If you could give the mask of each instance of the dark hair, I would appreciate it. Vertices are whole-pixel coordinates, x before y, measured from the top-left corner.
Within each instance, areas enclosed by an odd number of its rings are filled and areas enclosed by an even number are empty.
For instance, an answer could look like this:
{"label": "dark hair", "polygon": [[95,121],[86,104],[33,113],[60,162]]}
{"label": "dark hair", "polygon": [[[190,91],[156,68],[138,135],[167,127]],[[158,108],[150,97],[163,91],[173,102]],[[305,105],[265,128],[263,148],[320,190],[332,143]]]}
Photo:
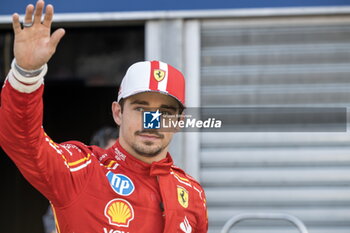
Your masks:
{"label": "dark hair", "polygon": [[105,148],[110,140],[113,139],[117,139],[119,135],[119,132],[117,128],[113,127],[110,127],[106,126],[108,127],[103,127],[100,129],[92,136],[90,144],[92,145],[96,145],[100,147]]}
{"label": "dark hair", "polygon": [[121,113],[123,113],[124,106],[125,102],[125,100],[123,97],[121,100],[120,98],[119,104],[121,108]]}

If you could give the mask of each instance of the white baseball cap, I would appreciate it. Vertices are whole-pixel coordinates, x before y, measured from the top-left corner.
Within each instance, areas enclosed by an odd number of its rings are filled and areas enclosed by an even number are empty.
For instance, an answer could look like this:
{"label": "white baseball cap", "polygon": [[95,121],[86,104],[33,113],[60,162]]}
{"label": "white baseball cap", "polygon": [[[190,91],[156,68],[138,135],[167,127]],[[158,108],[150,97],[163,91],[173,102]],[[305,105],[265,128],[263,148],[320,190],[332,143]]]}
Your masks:
{"label": "white baseball cap", "polygon": [[160,61],[144,61],[142,62],[138,62],[130,66],[125,75],[123,79],[119,90],[118,97],[118,102],[122,99],[139,93],[146,92],[158,92],[167,95],[171,96],[180,102],[185,107],[185,80],[183,74],[178,70],[170,65]]}

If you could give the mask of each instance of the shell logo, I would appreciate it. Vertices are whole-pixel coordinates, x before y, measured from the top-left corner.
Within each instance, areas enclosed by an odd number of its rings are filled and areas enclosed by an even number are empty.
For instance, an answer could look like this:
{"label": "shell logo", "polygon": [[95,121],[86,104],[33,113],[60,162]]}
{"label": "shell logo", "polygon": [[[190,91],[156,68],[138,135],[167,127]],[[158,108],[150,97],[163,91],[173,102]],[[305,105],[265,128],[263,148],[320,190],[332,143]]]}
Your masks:
{"label": "shell logo", "polygon": [[134,219],[134,211],[130,203],[126,200],[117,198],[112,200],[106,205],[104,213],[107,218],[108,218],[109,222],[109,224],[114,225],[121,227],[128,227],[130,222]]}

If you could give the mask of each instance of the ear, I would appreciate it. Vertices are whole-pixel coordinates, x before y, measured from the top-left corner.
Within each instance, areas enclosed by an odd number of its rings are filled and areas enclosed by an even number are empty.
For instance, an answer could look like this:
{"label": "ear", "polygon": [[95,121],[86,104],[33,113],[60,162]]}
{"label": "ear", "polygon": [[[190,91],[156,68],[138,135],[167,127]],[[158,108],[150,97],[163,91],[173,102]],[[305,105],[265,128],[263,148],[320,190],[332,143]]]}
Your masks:
{"label": "ear", "polygon": [[120,104],[118,102],[114,101],[112,104],[112,112],[115,123],[120,126],[122,121],[122,113]]}

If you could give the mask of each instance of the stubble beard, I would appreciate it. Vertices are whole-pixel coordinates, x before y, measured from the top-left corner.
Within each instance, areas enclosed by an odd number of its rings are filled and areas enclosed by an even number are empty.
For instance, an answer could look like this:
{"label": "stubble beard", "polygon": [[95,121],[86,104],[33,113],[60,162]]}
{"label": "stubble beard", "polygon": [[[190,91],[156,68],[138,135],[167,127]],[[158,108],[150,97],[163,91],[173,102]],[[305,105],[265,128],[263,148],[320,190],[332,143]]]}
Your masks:
{"label": "stubble beard", "polygon": [[138,154],[145,157],[154,157],[158,155],[164,150],[167,145],[165,146],[160,145],[155,147],[153,147],[151,146],[155,144],[154,143],[149,141],[145,141],[138,144],[136,143],[132,143],[131,146],[134,151]]}
{"label": "stubble beard", "polygon": [[[146,141],[133,142],[131,143],[131,147],[138,155],[146,157],[154,157],[158,155],[167,147],[170,142],[170,141],[164,145],[160,144],[160,145],[155,144],[155,142],[146,140]],[[137,131],[134,133],[136,137],[137,136],[144,134],[142,133],[152,134],[160,139],[164,139],[164,135],[156,131],[152,130],[143,130],[141,131]]]}

